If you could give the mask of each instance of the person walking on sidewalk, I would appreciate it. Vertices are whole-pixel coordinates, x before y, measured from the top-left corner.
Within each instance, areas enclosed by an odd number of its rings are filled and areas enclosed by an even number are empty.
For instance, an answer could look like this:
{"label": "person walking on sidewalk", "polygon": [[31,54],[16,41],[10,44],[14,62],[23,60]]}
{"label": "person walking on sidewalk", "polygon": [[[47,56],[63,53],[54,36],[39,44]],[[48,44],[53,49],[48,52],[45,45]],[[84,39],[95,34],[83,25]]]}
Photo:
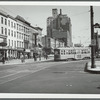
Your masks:
{"label": "person walking on sidewalk", "polygon": [[39,61],[41,61],[41,52],[39,55]]}
{"label": "person walking on sidewalk", "polygon": [[48,54],[46,52],[46,61],[48,58]]}
{"label": "person walking on sidewalk", "polygon": [[20,57],[21,59],[22,64],[25,60],[24,59],[24,55],[22,53]]}
{"label": "person walking on sidewalk", "polygon": [[34,62],[35,61],[37,60],[36,55],[36,53],[33,53]]}
{"label": "person walking on sidewalk", "polygon": [[2,59],[2,63],[5,64],[5,57],[3,55]]}

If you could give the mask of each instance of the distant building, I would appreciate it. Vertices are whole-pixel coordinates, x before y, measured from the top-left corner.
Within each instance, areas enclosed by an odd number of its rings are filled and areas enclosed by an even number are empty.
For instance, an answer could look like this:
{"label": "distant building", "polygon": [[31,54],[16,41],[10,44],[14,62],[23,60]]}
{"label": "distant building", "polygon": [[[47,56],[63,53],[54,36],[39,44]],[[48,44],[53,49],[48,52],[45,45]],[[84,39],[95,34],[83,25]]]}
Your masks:
{"label": "distant building", "polygon": [[78,44],[74,44],[74,47],[82,47],[84,46],[80,43],[76,43]]}
{"label": "distant building", "polygon": [[33,57],[35,50],[35,49],[37,46],[37,37],[39,33],[38,32],[35,28],[36,27],[31,26],[30,29],[30,37],[29,38],[30,42],[29,40],[30,44],[29,42],[30,53],[31,59]]}
{"label": "distant building", "polygon": [[37,29],[38,34],[36,39],[37,43],[36,41],[37,44],[36,44],[38,48],[38,54],[42,54],[42,46],[43,48],[42,41],[42,28],[38,27],[35,27],[36,31]]}
{"label": "distant building", "polygon": [[46,36],[44,36],[43,38],[42,36],[42,41],[43,47],[45,50],[45,52],[49,52],[49,54],[52,53],[55,48],[64,47],[64,42],[60,40],[56,39]]}
{"label": "distant building", "polygon": [[47,36],[50,37],[58,39],[62,41],[64,41],[66,47],[67,46],[72,46],[72,31],[71,27],[72,27],[70,18],[66,15],[63,15],[61,9],[60,10],[60,14],[58,14],[58,10],[56,9],[52,9],[52,17],[48,17],[47,20]]}

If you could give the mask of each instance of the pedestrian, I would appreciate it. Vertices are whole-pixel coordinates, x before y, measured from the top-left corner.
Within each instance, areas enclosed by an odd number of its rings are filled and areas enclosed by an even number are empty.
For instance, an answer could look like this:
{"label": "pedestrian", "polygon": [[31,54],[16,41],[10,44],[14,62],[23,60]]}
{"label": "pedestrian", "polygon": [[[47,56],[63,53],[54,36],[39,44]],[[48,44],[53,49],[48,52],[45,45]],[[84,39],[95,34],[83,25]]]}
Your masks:
{"label": "pedestrian", "polygon": [[21,59],[22,64],[24,61],[24,57],[22,53],[20,57]]}
{"label": "pedestrian", "polygon": [[46,59],[46,52],[44,52],[44,53],[43,56],[44,54],[44,59]]}
{"label": "pedestrian", "polygon": [[36,53],[33,53],[33,56],[35,62],[36,60]]}
{"label": "pedestrian", "polygon": [[39,61],[41,61],[41,52],[39,55]]}
{"label": "pedestrian", "polygon": [[2,63],[5,64],[5,57],[3,55],[2,59]]}
{"label": "pedestrian", "polygon": [[48,58],[48,54],[46,52],[46,61]]}

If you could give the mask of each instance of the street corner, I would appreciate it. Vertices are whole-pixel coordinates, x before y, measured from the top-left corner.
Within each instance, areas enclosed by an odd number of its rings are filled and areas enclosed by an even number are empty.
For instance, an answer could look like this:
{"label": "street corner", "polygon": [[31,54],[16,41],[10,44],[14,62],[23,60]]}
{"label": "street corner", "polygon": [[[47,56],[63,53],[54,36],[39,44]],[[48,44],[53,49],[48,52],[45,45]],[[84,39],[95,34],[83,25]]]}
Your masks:
{"label": "street corner", "polygon": [[100,74],[100,61],[95,61],[95,63],[94,68],[91,68],[91,61],[86,63],[84,68],[84,72],[87,72],[96,74]]}

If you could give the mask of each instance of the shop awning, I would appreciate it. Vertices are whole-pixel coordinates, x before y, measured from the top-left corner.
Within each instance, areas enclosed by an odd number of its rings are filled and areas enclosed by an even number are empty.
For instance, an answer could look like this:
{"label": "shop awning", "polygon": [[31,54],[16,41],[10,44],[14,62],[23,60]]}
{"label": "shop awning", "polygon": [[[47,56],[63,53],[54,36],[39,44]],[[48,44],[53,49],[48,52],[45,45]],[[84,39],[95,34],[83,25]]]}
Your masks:
{"label": "shop awning", "polygon": [[6,46],[8,44],[4,42],[0,42],[0,46]]}
{"label": "shop awning", "polygon": [[41,48],[44,46],[40,43],[38,43],[38,46]]}

